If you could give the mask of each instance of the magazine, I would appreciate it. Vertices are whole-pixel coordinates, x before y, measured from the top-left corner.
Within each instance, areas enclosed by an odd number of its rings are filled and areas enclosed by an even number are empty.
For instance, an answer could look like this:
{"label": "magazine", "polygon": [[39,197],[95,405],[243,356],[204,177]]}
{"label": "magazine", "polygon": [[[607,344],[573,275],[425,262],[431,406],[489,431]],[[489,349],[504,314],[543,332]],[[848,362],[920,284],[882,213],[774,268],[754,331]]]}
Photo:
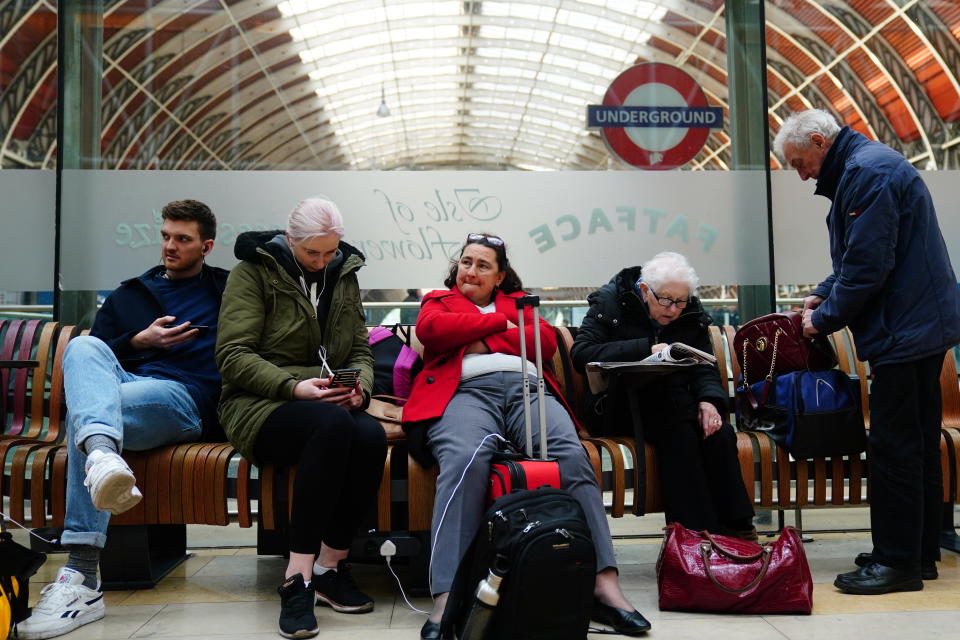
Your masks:
{"label": "magazine", "polygon": [[670,344],[662,350],[649,356],[640,362],[696,363],[699,364],[712,364],[716,363],[716,359],[713,355],[689,346],[683,343],[676,342]]}
{"label": "magazine", "polygon": [[595,394],[605,391],[608,385],[607,374],[612,373],[642,373],[661,374],[675,372],[677,368],[705,364],[711,365],[716,363],[716,359],[713,355],[681,343],[672,343],[664,349],[640,361],[622,362],[591,362],[586,365],[587,382],[591,392]]}

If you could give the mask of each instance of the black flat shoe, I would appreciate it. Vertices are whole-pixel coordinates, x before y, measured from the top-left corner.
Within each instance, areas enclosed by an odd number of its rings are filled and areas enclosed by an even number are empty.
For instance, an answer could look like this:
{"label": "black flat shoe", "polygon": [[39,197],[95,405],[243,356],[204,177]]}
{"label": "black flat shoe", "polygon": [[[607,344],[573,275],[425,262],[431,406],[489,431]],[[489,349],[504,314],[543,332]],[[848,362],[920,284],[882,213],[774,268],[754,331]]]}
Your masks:
{"label": "black flat shoe", "polygon": [[594,600],[591,616],[592,620],[611,626],[616,632],[626,635],[637,635],[651,630],[651,623],[641,614],[636,610],[628,611],[613,607]]}
{"label": "black flat shoe", "polygon": [[428,619],[422,626],[420,634],[421,640],[439,640],[441,637],[441,624],[438,622],[433,622]]}
{"label": "black flat shoe", "polygon": [[[934,580],[938,578],[938,571],[935,562],[921,562],[920,570],[921,580]],[[856,566],[861,567],[866,567],[874,562],[873,553],[861,553],[856,556],[855,561]]]}
{"label": "black flat shoe", "polygon": [[856,571],[838,575],[833,585],[845,593],[864,595],[872,595],[902,591],[918,591],[923,589],[923,583],[921,579],[919,570],[900,570],[877,563],[873,563]]}

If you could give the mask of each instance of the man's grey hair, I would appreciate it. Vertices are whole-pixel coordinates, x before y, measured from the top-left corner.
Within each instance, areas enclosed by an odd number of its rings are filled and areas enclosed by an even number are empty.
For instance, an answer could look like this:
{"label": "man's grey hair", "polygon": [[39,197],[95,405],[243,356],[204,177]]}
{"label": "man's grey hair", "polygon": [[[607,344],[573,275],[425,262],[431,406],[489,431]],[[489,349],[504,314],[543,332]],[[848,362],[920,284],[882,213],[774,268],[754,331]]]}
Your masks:
{"label": "man's grey hair", "polygon": [[818,133],[831,142],[840,131],[840,127],[833,115],[822,109],[810,109],[805,111],[797,112],[791,115],[784,121],[773,142],[774,152],[779,158],[784,159],[783,150],[785,145],[789,144],[797,148],[805,148],[811,146],[810,135]]}
{"label": "man's grey hair", "polygon": [[695,271],[683,254],[667,251],[659,253],[642,265],[641,274],[642,280],[657,293],[665,285],[669,283],[685,283],[689,288],[689,295],[695,295],[699,283],[699,279]]}

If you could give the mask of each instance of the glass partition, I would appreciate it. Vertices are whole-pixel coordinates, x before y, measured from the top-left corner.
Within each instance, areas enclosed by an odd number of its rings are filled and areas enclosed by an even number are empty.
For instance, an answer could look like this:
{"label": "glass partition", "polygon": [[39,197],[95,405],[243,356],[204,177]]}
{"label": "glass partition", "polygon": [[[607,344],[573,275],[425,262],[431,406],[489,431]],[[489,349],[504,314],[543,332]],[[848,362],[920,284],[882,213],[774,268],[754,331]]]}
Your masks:
{"label": "glass partition", "polygon": [[55,3],[35,2],[0,2],[0,195],[0,220],[3,226],[0,243],[0,318],[49,316],[54,279],[55,177],[56,106],[57,102],[57,17]]}
{"label": "glass partition", "polygon": [[[365,252],[368,265],[360,275],[367,301],[398,301],[412,296],[407,289],[440,287],[450,258],[467,232],[481,229],[505,235],[526,284],[548,298],[582,300],[619,270],[667,249],[684,252],[704,275],[703,296],[731,295],[737,284],[769,284],[766,205],[752,194],[766,191],[764,174],[738,174],[732,168],[724,3],[682,3],[651,0],[566,2],[348,2],[296,0],[223,5],[216,10],[162,1],[134,11],[122,3],[104,3],[101,154],[98,173],[64,172],[64,236],[80,240],[62,248],[65,288],[106,290],[157,262],[157,213],[166,201],[183,197],[203,199],[217,212],[223,230],[209,262],[229,268],[235,236],[246,229],[280,228],[296,200],[323,192],[341,203],[347,216],[347,240]],[[599,131],[585,127],[587,105],[600,104],[611,81],[631,65],[658,61],[679,67],[702,87],[709,105],[723,109],[723,126],[712,129],[702,150],[678,172],[640,172],[612,157]],[[371,311],[371,321],[389,321],[400,312]]]}
{"label": "glass partition", "polygon": [[[920,170],[933,196],[942,230],[954,265],[960,264],[960,221],[954,205],[960,195],[960,51],[960,12],[954,2],[899,2],[879,3],[786,1],[767,4],[767,49],[771,123],[774,134],[782,120],[793,111],[813,107],[829,110],[838,121],[899,151]],[[813,181],[802,183],[793,171],[775,171],[772,177],[777,278],[783,291],[800,297],[816,283],[830,271],[826,226],[822,222],[829,208],[828,200],[813,196]],[[780,168],[778,159],[770,158],[773,166]]]}

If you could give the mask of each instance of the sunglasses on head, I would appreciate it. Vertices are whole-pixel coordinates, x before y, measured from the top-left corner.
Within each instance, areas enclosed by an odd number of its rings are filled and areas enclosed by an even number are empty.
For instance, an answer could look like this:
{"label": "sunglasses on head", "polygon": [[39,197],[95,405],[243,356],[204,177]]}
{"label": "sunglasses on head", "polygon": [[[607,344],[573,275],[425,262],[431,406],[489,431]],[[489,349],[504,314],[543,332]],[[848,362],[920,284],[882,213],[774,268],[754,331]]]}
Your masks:
{"label": "sunglasses on head", "polygon": [[493,245],[501,247],[505,244],[501,238],[491,235],[479,233],[470,233],[467,237],[467,243],[485,241]]}

